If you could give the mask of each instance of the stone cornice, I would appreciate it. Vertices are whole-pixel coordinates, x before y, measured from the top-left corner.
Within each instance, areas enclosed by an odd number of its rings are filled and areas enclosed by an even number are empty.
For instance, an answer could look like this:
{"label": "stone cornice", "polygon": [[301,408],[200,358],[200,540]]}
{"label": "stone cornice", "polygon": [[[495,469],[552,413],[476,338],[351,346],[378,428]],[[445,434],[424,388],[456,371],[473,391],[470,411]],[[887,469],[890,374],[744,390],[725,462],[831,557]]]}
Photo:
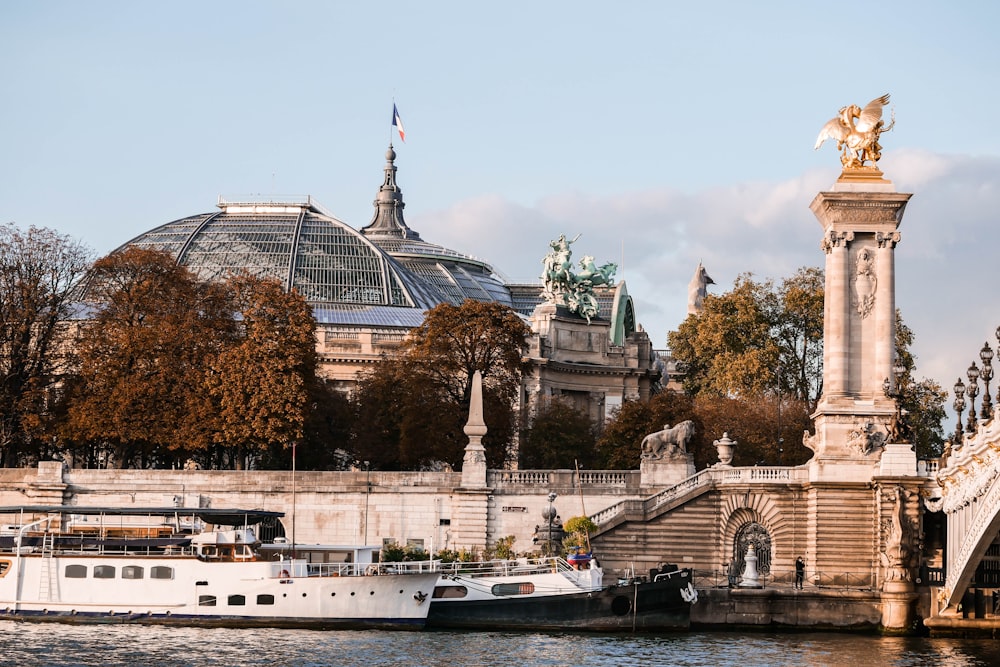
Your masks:
{"label": "stone cornice", "polygon": [[870,225],[882,229],[888,226],[894,230],[901,221],[907,202],[912,195],[904,193],[868,192],[821,192],[814,199],[810,207],[824,228],[849,226],[855,229],[864,228]]}

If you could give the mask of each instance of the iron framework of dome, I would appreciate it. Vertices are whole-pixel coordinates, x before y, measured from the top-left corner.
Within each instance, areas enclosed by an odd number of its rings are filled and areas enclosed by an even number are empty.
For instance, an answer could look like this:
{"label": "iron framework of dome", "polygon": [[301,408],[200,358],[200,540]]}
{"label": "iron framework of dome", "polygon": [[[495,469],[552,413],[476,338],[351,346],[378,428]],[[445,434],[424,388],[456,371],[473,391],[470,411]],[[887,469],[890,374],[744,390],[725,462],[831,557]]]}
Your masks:
{"label": "iron framework of dome", "polygon": [[466,299],[512,304],[510,293],[488,263],[424,241],[402,221],[402,195],[395,182],[395,153],[390,145],[387,155],[386,176],[375,203],[376,210],[371,224],[359,232],[329,213],[310,197],[219,199],[217,212],[199,214],[170,222],[143,234],[122,245],[165,250],[202,279],[215,280],[240,272],[276,279],[287,289],[296,289],[312,307],[318,321],[325,324],[383,326],[408,328],[420,325],[425,311],[445,301],[458,305]]}

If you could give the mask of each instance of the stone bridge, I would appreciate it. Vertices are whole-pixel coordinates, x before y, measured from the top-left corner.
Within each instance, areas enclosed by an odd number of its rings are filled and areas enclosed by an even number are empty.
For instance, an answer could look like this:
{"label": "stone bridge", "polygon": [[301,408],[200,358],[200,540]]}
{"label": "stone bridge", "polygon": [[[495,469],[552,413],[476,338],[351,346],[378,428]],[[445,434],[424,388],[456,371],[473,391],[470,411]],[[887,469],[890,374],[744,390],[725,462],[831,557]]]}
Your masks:
{"label": "stone bridge", "polygon": [[[979,424],[976,431],[965,435],[961,442],[953,443],[950,453],[936,475],[939,487],[933,495],[924,502],[931,511],[944,511],[947,517],[947,544],[945,558],[945,580],[938,597],[943,613],[955,612],[971,583],[986,584],[993,588],[1000,586],[1000,580],[976,582],[976,575],[1000,533],[1000,419],[991,418]],[[988,572],[980,572],[980,579],[993,578]],[[1000,558],[995,564],[1000,568]]]}

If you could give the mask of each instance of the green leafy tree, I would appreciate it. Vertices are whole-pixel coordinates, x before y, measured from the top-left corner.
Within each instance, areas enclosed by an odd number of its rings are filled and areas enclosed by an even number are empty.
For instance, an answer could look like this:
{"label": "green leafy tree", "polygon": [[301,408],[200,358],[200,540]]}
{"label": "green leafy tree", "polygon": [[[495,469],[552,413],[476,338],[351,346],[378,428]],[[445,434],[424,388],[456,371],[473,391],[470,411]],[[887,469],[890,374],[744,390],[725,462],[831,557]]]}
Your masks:
{"label": "green leafy tree", "polygon": [[565,401],[557,399],[552,399],[540,402],[538,409],[524,435],[520,449],[520,467],[527,469],[548,469],[571,468],[578,464],[585,467],[593,466],[595,456],[595,428],[588,415],[580,411]]}
{"label": "green leafy tree", "polygon": [[936,382],[927,378],[917,380],[912,376],[916,366],[916,358],[910,350],[914,340],[914,332],[903,322],[900,310],[896,310],[896,332],[895,343],[896,365],[904,370],[897,384],[899,395],[899,406],[903,412],[906,439],[911,440],[918,457],[922,459],[939,457],[943,451],[944,437],[943,421],[946,415],[944,407],[948,397],[947,392]]}
{"label": "green leafy tree", "polygon": [[33,459],[51,457],[53,440],[50,409],[57,385],[66,373],[71,349],[68,323],[73,319],[74,290],[90,265],[92,253],[82,244],[48,229],[31,227],[24,232],[13,225],[0,225],[0,466],[8,467],[21,465]]}

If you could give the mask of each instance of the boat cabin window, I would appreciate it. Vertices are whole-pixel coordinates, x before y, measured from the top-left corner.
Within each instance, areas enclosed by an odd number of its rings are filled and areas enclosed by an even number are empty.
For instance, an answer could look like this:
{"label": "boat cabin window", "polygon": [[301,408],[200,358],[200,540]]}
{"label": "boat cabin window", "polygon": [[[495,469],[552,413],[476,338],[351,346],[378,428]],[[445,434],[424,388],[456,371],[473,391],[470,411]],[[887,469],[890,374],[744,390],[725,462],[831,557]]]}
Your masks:
{"label": "boat cabin window", "polygon": [[227,604],[230,606],[244,606],[246,603],[246,596],[238,594],[228,596]]}
{"label": "boat cabin window", "polygon": [[216,596],[212,595],[200,595],[198,602],[199,606],[216,606],[217,601]]}
{"label": "boat cabin window", "polygon": [[257,605],[273,605],[275,601],[275,598],[273,594],[257,594]]}
{"label": "boat cabin window", "polygon": [[9,560],[0,560],[0,578],[4,577],[9,569],[10,569],[11,563]]}
{"label": "boat cabin window", "polygon": [[535,588],[533,583],[529,582],[521,583],[507,583],[497,584],[492,587],[491,591],[493,595],[498,596],[528,595],[534,593]]}
{"label": "boat cabin window", "polygon": [[65,569],[65,578],[87,578],[87,566],[76,564],[71,565],[67,565]]}
{"label": "boat cabin window", "polygon": [[155,579],[173,579],[173,568],[166,566],[155,566],[150,569],[150,578]]}
{"label": "boat cabin window", "polygon": [[130,565],[122,567],[122,579],[143,579],[144,575],[144,568],[141,566]]}
{"label": "boat cabin window", "polygon": [[465,586],[446,585],[448,586],[436,586],[432,595],[432,599],[446,599],[463,598],[467,596],[468,591]]}
{"label": "boat cabin window", "polygon": [[94,567],[93,577],[97,579],[113,579],[116,575],[116,569],[114,566],[106,565],[99,565]]}

